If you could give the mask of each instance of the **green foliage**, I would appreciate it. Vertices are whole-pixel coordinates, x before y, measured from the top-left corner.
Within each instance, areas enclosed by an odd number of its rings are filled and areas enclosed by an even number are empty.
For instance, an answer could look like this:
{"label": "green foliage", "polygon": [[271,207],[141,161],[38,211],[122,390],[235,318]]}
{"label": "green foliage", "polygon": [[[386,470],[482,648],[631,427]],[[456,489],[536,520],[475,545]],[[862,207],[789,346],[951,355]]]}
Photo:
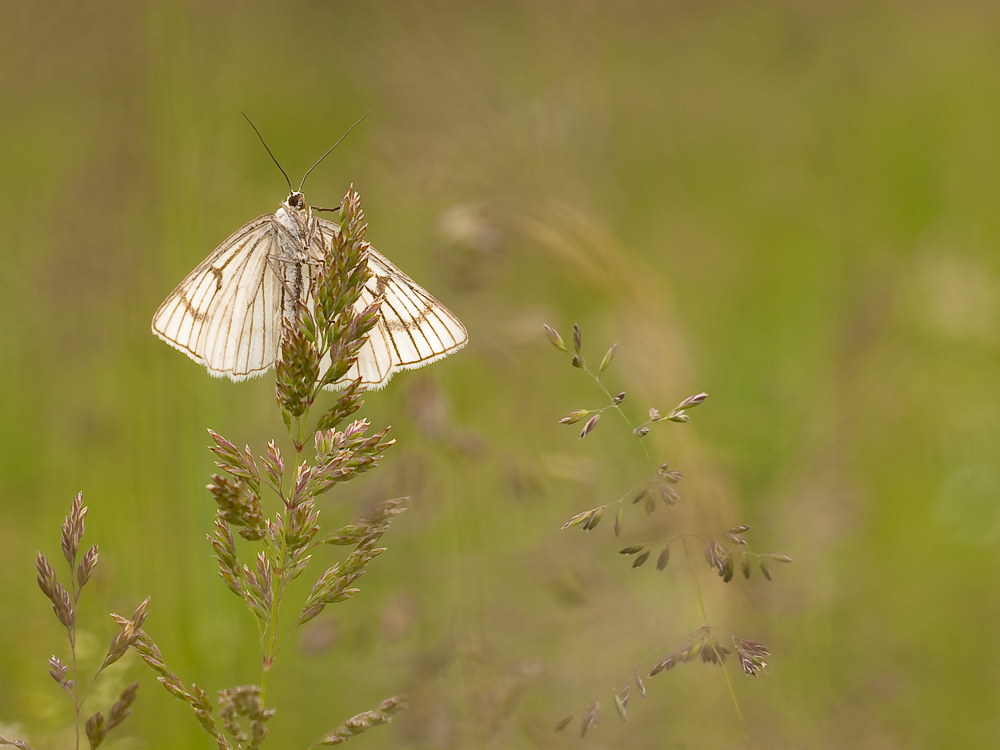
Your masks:
{"label": "green foliage", "polygon": [[[244,109],[266,129],[290,170],[308,166],[322,143],[373,106],[376,112],[310,177],[310,197],[330,206],[353,180],[364,192],[375,244],[461,315],[475,334],[468,354],[389,385],[362,413],[400,440],[381,467],[352,483],[350,507],[322,511],[335,528],[370,510],[369,499],[414,493],[392,542],[347,608],[358,619],[316,618],[272,673],[271,694],[306,705],[303,722],[271,722],[272,740],[299,747],[327,731],[331,703],[357,712],[376,704],[386,683],[419,685],[392,741],[427,748],[444,736],[465,747],[547,746],[553,719],[645,655],[648,644],[678,641],[697,612],[679,611],[682,558],[675,549],[663,574],[614,555],[642,525],[629,519],[616,540],[612,507],[591,534],[557,531],[566,518],[614,498],[646,466],[608,412],[585,439],[551,419],[592,403],[587,379],[555,378],[541,322],[579,319],[596,370],[606,342],[619,341],[612,364],[631,409],[704,388],[713,401],[682,429],[650,424],[649,450],[684,471],[682,495],[708,499],[706,520],[722,531],[744,518],[753,547],[785,549],[797,563],[726,584],[695,554],[693,562],[730,613],[776,653],[768,680],[740,680],[759,724],[801,746],[997,747],[1000,659],[974,639],[955,639],[956,622],[991,625],[998,609],[995,531],[1000,521],[1000,410],[996,406],[1000,223],[996,209],[1000,58],[990,3],[565,3],[318,3],[308,4],[96,3],[0,3],[5,114],[0,123],[0,218],[4,226],[0,398],[0,632],[18,647],[0,653],[0,721],[36,725],[66,706],[44,702],[53,684],[42,668],[64,626],[40,612],[32,565],[36,550],[48,548],[77,486],[85,487],[94,512],[87,532],[105,551],[98,575],[111,575],[128,608],[152,591],[160,643],[176,670],[222,686],[258,632],[205,562],[206,503],[192,494],[214,470],[203,446],[206,425],[261,454],[277,425],[270,382],[215,382],[149,335],[147,320],[173,284],[247,216],[274,211],[286,187],[239,115]],[[618,747],[731,746],[713,691],[715,670],[686,669],[655,686],[670,698],[621,727],[608,720],[587,740]],[[124,730],[164,748],[198,747],[208,738],[194,721],[163,724],[168,695],[145,685]],[[657,497],[654,526],[674,513]]]}

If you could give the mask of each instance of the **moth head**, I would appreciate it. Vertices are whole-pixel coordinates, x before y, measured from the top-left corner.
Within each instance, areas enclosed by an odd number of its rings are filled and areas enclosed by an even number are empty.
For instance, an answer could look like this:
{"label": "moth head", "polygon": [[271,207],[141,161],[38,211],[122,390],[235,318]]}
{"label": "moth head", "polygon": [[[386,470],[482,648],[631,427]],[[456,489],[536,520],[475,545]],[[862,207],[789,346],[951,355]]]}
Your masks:
{"label": "moth head", "polygon": [[300,191],[292,191],[285,202],[290,208],[298,210],[305,208],[306,204],[304,194]]}

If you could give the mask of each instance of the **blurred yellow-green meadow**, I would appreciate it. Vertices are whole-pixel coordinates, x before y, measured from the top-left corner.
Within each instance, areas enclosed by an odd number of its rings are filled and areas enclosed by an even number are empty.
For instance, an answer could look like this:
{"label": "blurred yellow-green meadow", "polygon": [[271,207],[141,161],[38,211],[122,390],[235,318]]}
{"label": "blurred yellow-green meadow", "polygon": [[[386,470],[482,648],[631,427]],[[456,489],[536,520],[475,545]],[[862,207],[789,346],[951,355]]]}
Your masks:
{"label": "blurred yellow-green meadow", "polygon": [[[377,469],[322,499],[322,523],[342,526],[383,498],[410,497],[355,596],[290,636],[271,673],[267,704],[276,710],[265,747],[304,749],[348,718],[395,694],[407,693],[410,709],[350,741],[355,748],[994,748],[1000,745],[1000,659],[994,643],[1000,600],[1000,6],[977,2],[456,2],[117,2],[0,4],[0,427],[0,736],[23,739],[35,750],[74,747],[72,699],[47,675],[50,654],[69,659],[66,634],[34,580],[39,549],[65,578],[58,529],[80,489],[90,510],[84,545],[100,544],[100,563],[79,604],[77,651],[83,676],[99,664],[116,627],[108,612],[128,613],[151,595],[146,629],[183,681],[216,692],[261,680],[256,621],[222,583],[206,534],[213,528],[208,427],[261,455],[272,438],[288,449],[270,375],[240,384],[217,379],[150,333],[151,314],[180,280],[232,231],[286,199],[287,184],[240,113],[250,116],[293,182],[367,110],[375,110],[310,176],[304,190],[312,205],[336,206],[352,183],[362,196],[369,241],[464,320],[471,340],[465,350],[370,393],[360,414],[397,439]],[[213,748],[216,742],[138,659],[127,657],[97,682],[83,713],[106,712],[128,682],[142,683],[131,714],[102,748]],[[703,390],[710,395],[686,423],[656,423],[642,441],[610,410],[584,439],[560,417],[609,404],[601,389],[545,338],[544,323],[569,340],[575,323],[591,370],[615,342],[617,354],[601,378],[634,426]],[[731,653],[723,670],[700,659],[647,678],[650,669],[706,624],[732,650],[730,635],[767,644],[767,676],[746,677]],[[792,556],[761,574],[725,582],[705,563],[705,543],[744,523],[749,552]],[[676,507],[628,502],[661,462],[683,473]],[[576,513],[610,505],[596,529],[559,528]],[[650,544],[654,557],[636,570],[622,547]],[[623,685],[633,685],[624,725],[615,707]],[[581,738],[580,725],[597,699],[601,720]],[[300,598],[335,552],[302,578]],[[654,563],[666,541],[672,554],[663,572]],[[623,496],[621,534],[612,529]]]}

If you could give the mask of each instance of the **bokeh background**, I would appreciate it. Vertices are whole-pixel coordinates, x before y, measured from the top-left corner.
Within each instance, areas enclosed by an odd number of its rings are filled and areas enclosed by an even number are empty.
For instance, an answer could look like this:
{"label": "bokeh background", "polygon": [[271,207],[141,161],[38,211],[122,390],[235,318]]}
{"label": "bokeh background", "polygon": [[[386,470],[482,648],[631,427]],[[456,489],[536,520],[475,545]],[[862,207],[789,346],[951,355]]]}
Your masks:
{"label": "bokeh background", "polygon": [[[252,117],[293,181],[365,111],[375,111],[308,179],[309,202],[335,206],[351,182],[360,190],[374,244],[463,318],[471,334],[467,350],[371,395],[362,414],[399,439],[378,470],[328,497],[323,520],[344,523],[379,498],[411,496],[359,594],[291,638],[272,672],[273,747],[305,747],[349,716],[405,690],[413,707],[395,722],[352,741],[359,748],[707,748],[739,746],[829,748],[996,748],[1000,742],[997,629],[1000,522],[1000,9],[982,2],[566,2],[92,2],[0,5],[0,726],[39,749],[67,747],[68,702],[45,672],[50,653],[66,655],[64,634],[33,581],[37,550],[59,562],[58,527],[78,489],[90,507],[87,542],[100,544],[103,561],[82,605],[81,659],[92,664],[114,632],[108,611],[126,612],[152,594],[149,630],[180,677],[214,691],[260,680],[255,623],[219,581],[205,536],[212,521],[206,427],[260,452],[282,434],[270,377],[238,385],[217,380],[151,335],[148,321],[165,294],[231,231],[285,199],[286,184],[239,113]],[[641,446],[610,413],[586,439],[556,421],[571,409],[603,406],[600,390],[544,339],[543,322],[568,335],[577,321],[592,365],[614,341],[619,344],[606,380],[636,422],[701,390],[711,395],[687,425],[659,425],[645,440],[651,459],[685,472],[677,521],[687,532],[713,534],[746,522],[752,550],[794,556],[767,584],[760,576],[724,584],[707,568],[693,537],[664,572],[629,568],[620,546],[669,537],[674,521],[629,505],[619,540],[608,517],[592,533],[558,529],[574,513],[619,499],[650,472]],[[728,665],[745,730],[718,669],[694,663],[651,679],[622,726],[608,691],[649,667],[702,625],[698,586],[710,625],[771,647],[770,676],[752,679]],[[139,702],[109,747],[212,748],[212,740],[141,664],[125,664],[106,691],[140,678]],[[553,736],[553,724],[600,697],[603,720],[581,740],[577,723]],[[101,690],[89,708],[108,710]]]}

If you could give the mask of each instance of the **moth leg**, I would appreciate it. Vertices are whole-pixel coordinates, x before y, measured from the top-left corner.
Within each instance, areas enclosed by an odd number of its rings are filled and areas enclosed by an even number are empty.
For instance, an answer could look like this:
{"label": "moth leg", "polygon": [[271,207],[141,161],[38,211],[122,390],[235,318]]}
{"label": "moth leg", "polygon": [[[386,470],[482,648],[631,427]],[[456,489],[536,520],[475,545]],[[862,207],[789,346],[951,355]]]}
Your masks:
{"label": "moth leg", "polygon": [[[323,259],[327,257],[328,250],[326,242],[318,223],[315,219],[311,219],[309,225],[309,234],[306,244],[306,254],[309,255],[308,249],[313,247],[315,241],[318,251],[319,259]],[[314,258],[310,257],[307,262],[317,262]]]}
{"label": "moth leg", "polygon": [[272,224],[276,229],[284,234],[286,238],[294,244],[302,246],[302,244],[299,238],[295,235],[285,226],[272,218]]}
{"label": "moth leg", "polygon": [[[285,294],[294,299],[300,308],[304,308],[306,297],[311,296],[311,287],[314,280],[319,263],[312,260],[299,260],[279,257],[268,255],[266,261],[270,270],[276,277],[283,288]],[[304,294],[300,295],[291,287],[282,267],[277,264],[294,264],[308,267],[308,288],[303,284]]]}

